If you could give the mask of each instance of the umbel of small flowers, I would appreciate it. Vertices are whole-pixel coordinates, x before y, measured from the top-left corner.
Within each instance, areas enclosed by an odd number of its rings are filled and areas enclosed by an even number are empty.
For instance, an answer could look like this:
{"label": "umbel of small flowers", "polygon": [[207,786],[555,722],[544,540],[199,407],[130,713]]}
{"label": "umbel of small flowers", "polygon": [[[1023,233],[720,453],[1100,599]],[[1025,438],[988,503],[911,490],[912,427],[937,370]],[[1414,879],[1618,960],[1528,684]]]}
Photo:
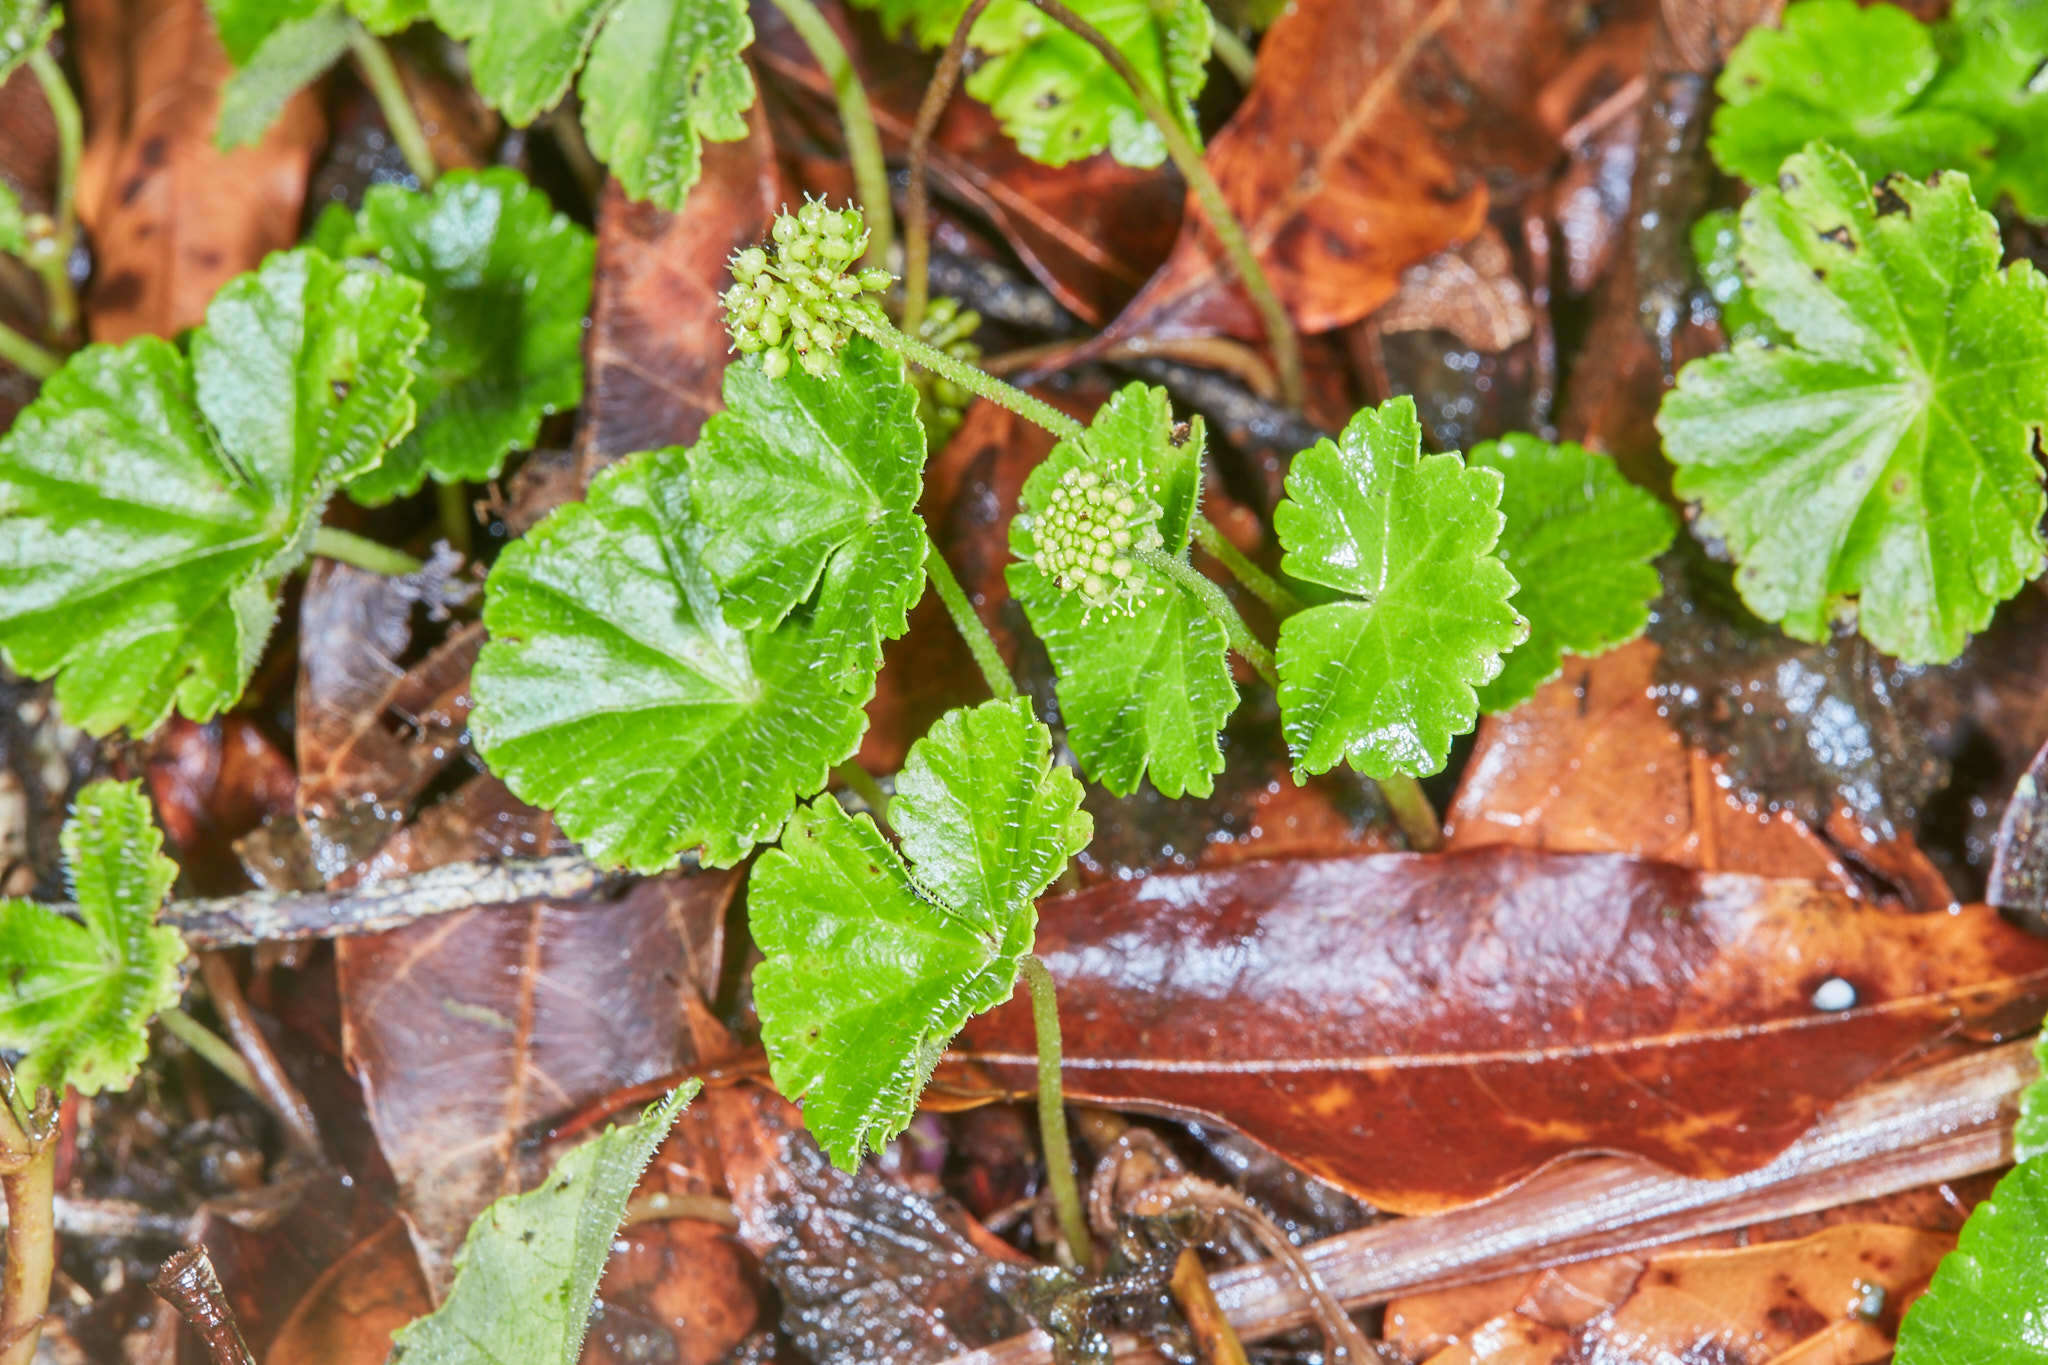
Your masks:
{"label": "umbel of small flowers", "polygon": [[837,356],[853,334],[848,310],[879,307],[871,297],[887,290],[893,278],[883,269],[849,270],[865,249],[868,234],[862,217],[855,209],[834,210],[812,199],[795,212],[778,215],[771,228],[771,252],[755,246],[737,253],[730,262],[734,283],[722,297],[727,326],[738,353],[760,356],[763,371],[772,379],[787,373],[793,358],[807,373],[822,378],[837,372]]}
{"label": "umbel of small flowers", "polygon": [[1143,594],[1134,575],[1140,557],[1159,550],[1163,542],[1156,526],[1162,511],[1147,495],[1093,469],[1073,468],[1063,475],[1030,526],[1035,546],[1033,565],[1091,608],[1125,613],[1134,610]]}

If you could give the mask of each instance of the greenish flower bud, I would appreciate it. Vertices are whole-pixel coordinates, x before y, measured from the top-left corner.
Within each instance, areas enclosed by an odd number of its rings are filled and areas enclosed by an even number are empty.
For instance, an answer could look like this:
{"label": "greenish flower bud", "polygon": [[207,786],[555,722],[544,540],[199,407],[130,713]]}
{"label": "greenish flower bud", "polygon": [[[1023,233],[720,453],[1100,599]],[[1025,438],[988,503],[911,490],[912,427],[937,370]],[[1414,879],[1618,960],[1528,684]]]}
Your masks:
{"label": "greenish flower bud", "polygon": [[1143,492],[1091,469],[1072,469],[1064,475],[1034,519],[1035,567],[1065,590],[1080,597],[1088,607],[1126,613],[1135,610],[1141,594],[1136,580],[1137,554],[1159,549],[1162,541],[1156,525],[1162,510]]}

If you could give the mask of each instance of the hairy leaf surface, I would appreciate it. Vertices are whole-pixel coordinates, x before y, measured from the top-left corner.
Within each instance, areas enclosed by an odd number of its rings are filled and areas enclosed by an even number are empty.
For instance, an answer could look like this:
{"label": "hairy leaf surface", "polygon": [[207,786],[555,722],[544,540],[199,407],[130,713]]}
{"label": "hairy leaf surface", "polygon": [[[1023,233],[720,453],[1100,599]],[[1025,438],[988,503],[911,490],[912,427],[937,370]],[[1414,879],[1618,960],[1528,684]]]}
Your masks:
{"label": "hairy leaf surface", "polygon": [[1500,556],[1519,586],[1513,606],[1529,623],[1529,637],[1509,654],[1500,674],[1480,690],[1481,709],[1493,713],[1517,706],[1560,671],[1565,652],[1592,657],[1638,636],[1648,624],[1649,605],[1662,589],[1653,560],[1669,547],[1676,529],[1674,518],[1654,495],[1629,483],[1611,458],[1573,443],[1553,444],[1523,433],[1511,433],[1497,442],[1482,443],[1467,455],[1468,466],[1495,470],[1502,476]]}
{"label": "hairy leaf surface", "polygon": [[87,348],[73,356],[0,442],[0,646],[17,670],[39,678],[57,674],[56,697],[67,719],[93,732],[151,729],[173,709],[203,720],[235,703],[275,622],[275,586],[304,559],[325,502],[339,484],[372,468],[413,422],[409,358],[425,331],[416,282],[347,268],[314,251],[279,253],[217,294],[187,356],[159,337]]}
{"label": "hairy leaf surface", "polygon": [[784,1095],[802,1099],[806,1124],[838,1164],[848,1169],[906,1127],[942,1050],[969,1018],[1008,999],[1034,939],[1036,897],[1087,843],[1093,823],[1079,808],[1082,790],[1070,772],[1050,766],[1050,735],[1021,699],[948,712],[910,752],[890,814],[914,863],[906,864],[866,815],[850,816],[830,797],[815,801],[792,818],[780,849],[763,854],[750,879],[749,914],[754,937],[767,959],[755,970],[754,989],[775,1082]]}
{"label": "hairy leaf surface", "polygon": [[1146,493],[1163,512],[1157,524],[1165,554],[1184,552],[1199,496],[1204,433],[1198,417],[1184,440],[1175,441],[1170,399],[1163,389],[1133,383],[1120,390],[1097,415],[1079,444],[1062,440],[1024,483],[1021,515],[1011,521],[1007,581],[1053,661],[1068,740],[1087,775],[1119,794],[1130,794],[1146,776],[1165,796],[1208,795],[1224,763],[1216,735],[1237,703],[1223,630],[1166,576],[1141,564],[1133,573],[1134,597],[1129,612],[1091,608],[1034,566],[1033,511],[1044,508],[1053,490],[1072,470],[1093,470]]}
{"label": "hairy leaf surface", "polygon": [[1998,227],[1973,201],[1966,178],[1948,173],[1931,185],[1899,177],[1884,187],[1897,211],[1882,211],[1852,160],[1836,150],[1818,146],[1787,161],[1785,187],[1760,190],[1742,209],[1740,260],[1758,306],[1791,341],[1775,348],[1751,343],[1687,364],[1657,417],[1682,496],[1700,503],[1705,531],[1724,539],[1740,565],[1735,582],[1749,608],[1799,638],[1820,641],[1853,605],[1864,637],[1910,663],[1945,662],[2043,565],[2042,490],[2034,436],[2048,416],[2048,285],[2027,261],[2001,271]]}
{"label": "hairy leaf surface", "polygon": [[355,23],[338,5],[329,5],[304,16],[288,20],[269,31],[222,89],[214,140],[220,149],[229,150],[260,141],[295,93],[322,74],[347,52]]}
{"label": "hairy leaf surface", "polygon": [[418,421],[412,433],[374,469],[349,482],[349,495],[372,506],[417,491],[428,478],[442,483],[494,479],[509,452],[531,446],[545,417],[581,401],[583,324],[590,302],[595,247],[591,234],[554,210],[547,197],[510,168],[449,172],[425,195],[390,185],[371,187],[357,215],[333,206],[322,216],[310,243],[336,256],[369,256],[423,285],[428,334],[414,360]]}
{"label": "hairy leaf surface", "polygon": [[6,963],[7,990],[0,994],[0,1046],[27,1053],[14,1068],[15,1084],[25,1097],[45,1086],[60,1095],[67,1084],[86,1095],[129,1087],[147,1051],[149,1021],[179,1000],[185,944],[177,932],[154,923],[178,870],[161,852],[162,838],[139,784],[102,780],[82,789],[60,837],[67,875],[80,915],[76,921],[26,900],[0,899],[0,962]]}
{"label": "hairy leaf surface", "polygon": [[917,508],[926,449],[914,391],[905,378],[900,358],[860,336],[847,345],[837,374],[817,379],[799,368],[772,380],[756,364],[733,364],[724,376],[725,410],[711,419],[689,457],[693,510],[704,528],[702,561],[720,586],[726,620],[735,627],[774,626],[815,596],[819,616],[863,628],[834,647],[851,668],[876,669],[881,641],[903,635],[908,611],[922,593],[926,532]]}
{"label": "hairy leaf surface", "polygon": [[613,1128],[562,1157],[540,1188],[498,1200],[477,1219],[457,1256],[455,1283],[439,1309],[395,1333],[390,1360],[411,1365],[574,1365],[579,1360],[597,1288],[634,1186],[681,1111],[702,1086],[694,1079],[649,1108],[631,1125]]}
{"label": "hairy leaf surface", "polygon": [[1307,608],[1282,622],[1277,653],[1283,726],[1298,772],[1321,773],[1343,760],[1372,778],[1434,773],[1444,765],[1452,737],[1474,727],[1479,703],[1475,689],[1499,676],[1503,655],[1527,637],[1528,627],[1508,602],[1518,584],[1494,549],[1501,533],[1501,475],[1493,469],[1469,467],[1455,454],[1423,455],[1414,403],[1404,396],[1358,412],[1335,443],[1327,439],[1294,458],[1275,520],[1288,574],[1347,594],[1345,599]]}
{"label": "hairy leaf surface", "polygon": [[857,597],[835,612],[744,631],[728,624],[691,527],[685,450],[674,448],[633,457],[594,481],[587,502],[561,508],[501,554],[487,582],[484,620],[491,637],[475,666],[473,732],[482,755],[522,799],[549,808],[594,859],[648,873],[672,866],[683,852],[698,845],[707,864],[730,865],[779,832],[797,798],[823,788],[830,765],[851,756],[866,725],[862,708],[874,691],[874,668],[822,675],[816,664],[841,638],[874,627]]}

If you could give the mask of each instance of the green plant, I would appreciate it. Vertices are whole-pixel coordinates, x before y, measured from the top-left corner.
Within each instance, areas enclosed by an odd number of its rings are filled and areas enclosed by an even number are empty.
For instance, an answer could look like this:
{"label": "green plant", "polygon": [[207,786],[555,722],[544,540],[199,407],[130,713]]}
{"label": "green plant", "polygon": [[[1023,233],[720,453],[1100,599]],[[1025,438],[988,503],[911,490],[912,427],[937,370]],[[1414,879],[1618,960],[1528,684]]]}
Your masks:
{"label": "green plant", "polygon": [[1965,176],[1947,172],[1928,184],[1898,176],[1874,192],[1849,155],[1818,143],[1786,160],[1777,187],[1760,190],[1742,207],[1738,256],[1745,293],[1770,329],[1684,368],[1657,417],[1680,495],[1699,504],[1701,532],[1724,541],[1738,563],[1736,585],[1749,608],[1799,638],[1818,640],[1849,618],[1869,641],[1911,663],[1944,662],[2043,566],[2042,475],[2033,445],[2048,409],[2048,285],[2024,260],[2001,270],[1997,223],[1977,206]]}
{"label": "green plant", "polygon": [[[79,107],[46,45],[62,23],[61,11],[40,0],[0,0],[0,82],[25,65],[47,101],[57,135],[58,180],[52,214],[24,214],[19,198],[9,186],[0,182],[0,254],[15,256],[36,272],[43,286],[49,336],[62,339],[77,321],[77,300],[69,274],[70,260],[77,241],[75,198],[84,126]],[[62,363],[59,353],[5,325],[0,325],[0,359],[38,378],[46,378]]]}

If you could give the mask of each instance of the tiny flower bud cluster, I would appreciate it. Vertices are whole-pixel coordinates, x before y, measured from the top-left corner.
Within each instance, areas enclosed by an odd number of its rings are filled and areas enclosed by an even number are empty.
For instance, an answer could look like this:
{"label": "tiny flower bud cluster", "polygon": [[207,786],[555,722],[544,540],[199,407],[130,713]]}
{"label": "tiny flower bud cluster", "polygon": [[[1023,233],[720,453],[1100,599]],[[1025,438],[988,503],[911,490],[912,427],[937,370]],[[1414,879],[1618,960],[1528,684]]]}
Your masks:
{"label": "tiny flower bud cluster", "polygon": [[851,337],[850,310],[873,306],[868,296],[885,292],[893,279],[885,269],[849,270],[866,247],[867,230],[857,209],[831,210],[819,201],[807,201],[797,212],[778,215],[770,231],[774,254],[757,246],[737,253],[730,262],[734,283],[722,296],[726,322],[737,352],[760,355],[764,371],[773,379],[787,372],[793,358],[808,373],[821,378],[836,372],[838,354]]}
{"label": "tiny flower bud cluster", "polygon": [[1137,553],[1159,549],[1162,543],[1156,524],[1162,510],[1147,497],[1118,480],[1106,478],[1094,470],[1073,469],[1062,477],[1033,525],[1035,567],[1091,607],[1127,612],[1136,608],[1138,592],[1134,579]]}

